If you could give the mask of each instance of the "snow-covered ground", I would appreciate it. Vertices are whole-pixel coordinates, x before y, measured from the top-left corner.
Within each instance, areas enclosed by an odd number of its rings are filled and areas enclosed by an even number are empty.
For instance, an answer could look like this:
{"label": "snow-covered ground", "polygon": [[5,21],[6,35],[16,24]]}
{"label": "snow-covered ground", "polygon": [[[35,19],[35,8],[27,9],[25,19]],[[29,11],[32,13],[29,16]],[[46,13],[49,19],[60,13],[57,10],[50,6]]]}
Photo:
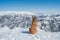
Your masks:
{"label": "snow-covered ground", "polygon": [[[60,15],[57,15],[57,16],[55,15],[53,16],[53,15],[49,16],[48,15],[40,15],[39,14],[34,16],[37,16],[37,19],[38,19],[38,32],[36,34],[33,35],[29,33],[29,29],[31,27],[32,24],[32,15],[34,15],[34,13],[31,12],[23,11],[20,12],[18,11],[17,13],[16,11],[2,11],[2,12],[0,11],[0,40],[60,40]],[[38,16],[39,15],[39,16]]]}
{"label": "snow-covered ground", "polygon": [[30,34],[28,28],[27,29],[23,28],[19,28],[15,27],[14,29],[10,29],[7,27],[2,27],[4,28],[0,28],[0,40],[60,40],[60,32],[46,32],[42,30],[38,30],[38,33],[34,34],[35,35]]}

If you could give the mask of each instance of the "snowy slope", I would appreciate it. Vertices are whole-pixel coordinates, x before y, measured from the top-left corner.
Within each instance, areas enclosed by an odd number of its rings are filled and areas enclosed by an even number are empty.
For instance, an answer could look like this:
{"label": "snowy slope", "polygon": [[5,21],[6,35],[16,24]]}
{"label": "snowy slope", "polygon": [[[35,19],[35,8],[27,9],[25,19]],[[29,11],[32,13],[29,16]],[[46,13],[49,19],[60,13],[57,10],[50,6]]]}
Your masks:
{"label": "snowy slope", "polygon": [[12,30],[7,27],[2,27],[4,28],[0,28],[0,40],[60,40],[60,32],[52,32],[54,33],[50,32],[46,32],[42,30],[39,30],[37,34],[33,35],[29,33],[28,29],[18,28],[16,28],[12,29]]}

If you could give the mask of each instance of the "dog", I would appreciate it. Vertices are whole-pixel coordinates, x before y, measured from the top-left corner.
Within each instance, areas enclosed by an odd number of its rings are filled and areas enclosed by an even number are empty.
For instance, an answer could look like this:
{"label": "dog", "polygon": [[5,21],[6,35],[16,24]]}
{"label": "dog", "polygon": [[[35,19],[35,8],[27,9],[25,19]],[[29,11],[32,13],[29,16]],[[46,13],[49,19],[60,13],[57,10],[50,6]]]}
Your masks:
{"label": "dog", "polygon": [[32,25],[30,29],[29,27],[29,31],[32,35],[33,34],[37,33],[38,22],[36,16],[32,16]]}

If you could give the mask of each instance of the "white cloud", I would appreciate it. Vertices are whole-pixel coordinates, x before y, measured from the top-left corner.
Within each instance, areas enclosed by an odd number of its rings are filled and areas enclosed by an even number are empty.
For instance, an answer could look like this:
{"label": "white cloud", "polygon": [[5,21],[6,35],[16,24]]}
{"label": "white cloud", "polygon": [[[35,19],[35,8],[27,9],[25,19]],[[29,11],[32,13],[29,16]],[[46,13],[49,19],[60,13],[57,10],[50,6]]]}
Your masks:
{"label": "white cloud", "polygon": [[0,11],[0,15],[11,15],[16,14],[17,15],[22,14],[33,15],[35,14],[33,12],[25,11]]}

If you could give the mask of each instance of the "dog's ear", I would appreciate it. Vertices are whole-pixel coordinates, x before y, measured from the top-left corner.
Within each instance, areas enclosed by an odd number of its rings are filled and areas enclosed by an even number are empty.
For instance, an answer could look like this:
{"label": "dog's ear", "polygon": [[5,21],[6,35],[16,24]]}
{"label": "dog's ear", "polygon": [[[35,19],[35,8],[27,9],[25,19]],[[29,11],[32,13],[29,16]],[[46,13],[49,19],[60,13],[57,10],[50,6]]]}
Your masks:
{"label": "dog's ear", "polygon": [[37,20],[36,16],[32,16],[32,21],[33,23],[36,19],[37,22]]}

